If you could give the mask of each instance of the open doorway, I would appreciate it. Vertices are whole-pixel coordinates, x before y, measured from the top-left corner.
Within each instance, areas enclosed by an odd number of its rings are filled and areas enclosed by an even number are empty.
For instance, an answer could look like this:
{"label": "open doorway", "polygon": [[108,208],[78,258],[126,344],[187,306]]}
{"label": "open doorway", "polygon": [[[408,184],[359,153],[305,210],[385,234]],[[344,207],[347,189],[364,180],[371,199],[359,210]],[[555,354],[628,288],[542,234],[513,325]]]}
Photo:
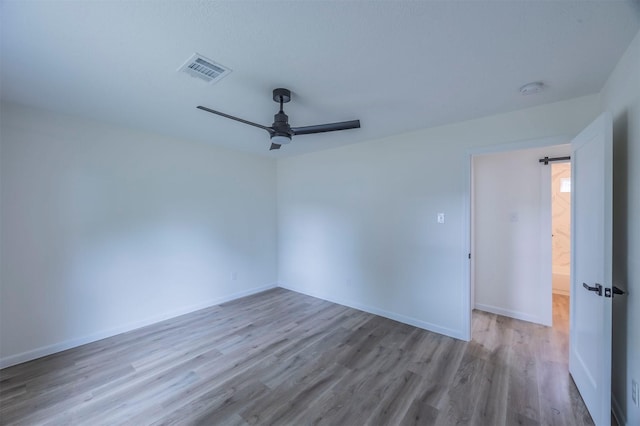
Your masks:
{"label": "open doorway", "polygon": [[[548,326],[553,326],[552,255],[552,170],[556,162],[540,162],[540,159],[564,157],[568,156],[570,148],[566,145],[556,145],[478,154],[472,156],[471,224],[472,256],[471,272],[472,292],[472,306],[480,310]],[[558,300],[568,302],[569,271],[557,267],[556,271],[566,284],[564,298]],[[570,268],[570,257],[567,251],[557,263]],[[565,237],[569,239],[570,218],[561,217],[567,221],[562,228]],[[559,203],[560,207],[570,213],[570,208]],[[565,315],[568,323],[568,303]],[[563,246],[570,251],[568,243]]]}
{"label": "open doorway", "polygon": [[[473,341],[477,332],[473,318],[492,315],[497,318],[501,315],[545,325],[545,307],[548,296],[549,320],[552,320],[552,280],[551,171],[550,162],[571,154],[571,200],[570,295],[569,321],[565,321],[568,333],[552,327],[538,327],[536,334],[545,335],[539,346],[552,345],[534,352],[542,357],[538,365],[542,367],[555,366],[556,370],[541,374],[554,380],[553,390],[564,389],[571,393],[562,395],[564,400],[583,400],[590,414],[598,423],[607,424],[611,417],[612,296],[615,289],[612,285],[612,119],[610,113],[603,113],[573,139],[567,147],[569,152],[550,152],[537,160],[546,166],[539,169],[540,186],[528,186],[536,179],[514,179],[515,173],[502,173],[508,167],[519,176],[530,168],[531,157],[527,163],[517,156],[499,161],[489,154],[516,153],[526,155],[528,148],[545,146],[549,152],[561,147],[539,141],[530,141],[470,152],[468,157],[470,179],[468,212],[470,220],[468,245],[470,262],[469,275],[469,335]],[[529,249],[536,245],[529,229],[524,231],[522,218],[530,214],[535,217],[537,212],[539,220],[540,251],[523,252],[521,242],[529,235]],[[500,195],[485,208],[487,223],[480,218],[478,201],[487,195]],[[495,176],[493,181],[478,176],[484,155],[489,159],[483,167]],[[532,266],[542,274],[537,278],[535,272],[529,276],[521,265]],[[530,286],[535,293],[527,293],[528,286],[521,285],[532,277],[536,283]],[[541,194],[539,200],[523,195]],[[530,296],[533,303],[528,302],[522,295]],[[486,226],[492,220],[496,222],[494,227]],[[532,313],[532,307],[543,307]],[[555,392],[544,392],[545,398]],[[474,312],[473,308],[490,312]],[[485,195],[479,193],[484,185]],[[555,380],[564,379],[561,385]],[[507,324],[516,322],[506,319]],[[548,209],[542,208],[546,201]]]}
{"label": "open doorway", "polygon": [[556,163],[551,163],[551,215],[552,237],[552,257],[553,327],[568,333],[569,321],[570,292],[571,236],[571,162]]}

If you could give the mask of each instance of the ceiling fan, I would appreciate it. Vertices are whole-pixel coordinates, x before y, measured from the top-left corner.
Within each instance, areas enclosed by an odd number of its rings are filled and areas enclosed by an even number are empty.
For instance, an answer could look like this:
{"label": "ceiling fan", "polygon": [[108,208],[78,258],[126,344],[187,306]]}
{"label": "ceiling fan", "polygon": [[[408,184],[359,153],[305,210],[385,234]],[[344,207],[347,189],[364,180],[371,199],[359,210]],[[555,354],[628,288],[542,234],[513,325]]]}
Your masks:
{"label": "ceiling fan", "polygon": [[288,122],[288,117],[283,110],[283,104],[289,102],[291,98],[290,90],[282,88],[273,89],[273,100],[280,104],[280,110],[274,117],[274,122],[270,127],[262,125],[233,116],[202,106],[197,106],[198,109],[215,114],[266,130],[270,135],[271,143],[270,150],[280,149],[281,145],[290,143],[292,136],[327,132],[351,129],[360,128],[360,121],[356,120],[324,124],[299,127],[291,127]]}

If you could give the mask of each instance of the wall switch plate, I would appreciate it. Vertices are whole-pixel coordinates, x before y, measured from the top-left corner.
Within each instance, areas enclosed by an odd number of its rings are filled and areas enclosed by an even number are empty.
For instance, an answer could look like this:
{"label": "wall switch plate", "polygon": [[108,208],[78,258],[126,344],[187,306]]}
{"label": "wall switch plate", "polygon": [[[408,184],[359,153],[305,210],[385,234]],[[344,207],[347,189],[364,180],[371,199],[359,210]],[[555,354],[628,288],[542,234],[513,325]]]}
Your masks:
{"label": "wall switch plate", "polygon": [[640,406],[640,396],[639,392],[640,392],[639,386],[637,381],[632,379],[632,390],[631,394],[633,403],[637,406]]}
{"label": "wall switch plate", "polygon": [[445,214],[443,213],[438,213],[437,216],[437,223],[442,224],[446,223],[445,222]]}
{"label": "wall switch plate", "polygon": [[231,275],[231,279],[232,281],[236,281],[238,277],[238,272],[232,272]]}

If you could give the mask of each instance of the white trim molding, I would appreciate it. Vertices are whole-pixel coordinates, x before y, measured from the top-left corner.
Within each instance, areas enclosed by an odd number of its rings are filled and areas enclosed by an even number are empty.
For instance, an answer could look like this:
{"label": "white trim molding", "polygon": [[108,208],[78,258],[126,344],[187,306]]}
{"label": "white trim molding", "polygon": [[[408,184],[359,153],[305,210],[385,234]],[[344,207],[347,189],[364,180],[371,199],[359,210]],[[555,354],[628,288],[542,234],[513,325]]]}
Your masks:
{"label": "white trim molding", "polygon": [[351,302],[335,298],[328,298],[312,292],[303,291],[293,286],[281,283],[278,286],[285,289],[340,305],[383,317],[426,330],[451,337],[460,340],[466,340],[464,331],[452,329],[407,316],[384,310],[379,308]]}
{"label": "white trim molding", "polygon": [[543,325],[548,326],[552,326],[536,316],[521,312],[501,308],[489,305],[475,303],[475,309],[487,312],[512,318],[525,321]]}
{"label": "white trim molding", "polygon": [[137,329],[186,314],[210,307],[275,288],[277,284],[272,284],[264,286],[253,288],[249,290],[235,293],[178,309],[149,318],[124,325],[77,338],[37,348],[0,359],[0,369],[8,367],[73,348]]}

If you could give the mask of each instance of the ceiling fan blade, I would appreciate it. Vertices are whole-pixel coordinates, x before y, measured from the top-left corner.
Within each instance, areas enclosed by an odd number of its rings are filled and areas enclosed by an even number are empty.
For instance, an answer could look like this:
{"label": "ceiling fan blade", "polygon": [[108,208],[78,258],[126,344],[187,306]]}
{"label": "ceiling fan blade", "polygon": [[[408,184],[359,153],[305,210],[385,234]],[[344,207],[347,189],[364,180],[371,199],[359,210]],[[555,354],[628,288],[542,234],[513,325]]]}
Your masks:
{"label": "ceiling fan blade", "polygon": [[271,143],[271,145],[269,149],[270,151],[273,150],[277,150],[281,148],[281,145],[277,144]]}
{"label": "ceiling fan blade", "polygon": [[353,121],[348,121],[333,123],[324,124],[301,127],[292,127],[291,130],[294,135],[314,134],[317,133],[327,132],[343,130],[360,128],[360,120],[351,120]]}
{"label": "ceiling fan blade", "polygon": [[202,106],[197,106],[198,109],[211,113],[227,118],[246,124],[256,127],[260,128],[267,131],[271,134],[274,132],[272,128],[265,126],[246,120],[233,116],[224,113]]}

